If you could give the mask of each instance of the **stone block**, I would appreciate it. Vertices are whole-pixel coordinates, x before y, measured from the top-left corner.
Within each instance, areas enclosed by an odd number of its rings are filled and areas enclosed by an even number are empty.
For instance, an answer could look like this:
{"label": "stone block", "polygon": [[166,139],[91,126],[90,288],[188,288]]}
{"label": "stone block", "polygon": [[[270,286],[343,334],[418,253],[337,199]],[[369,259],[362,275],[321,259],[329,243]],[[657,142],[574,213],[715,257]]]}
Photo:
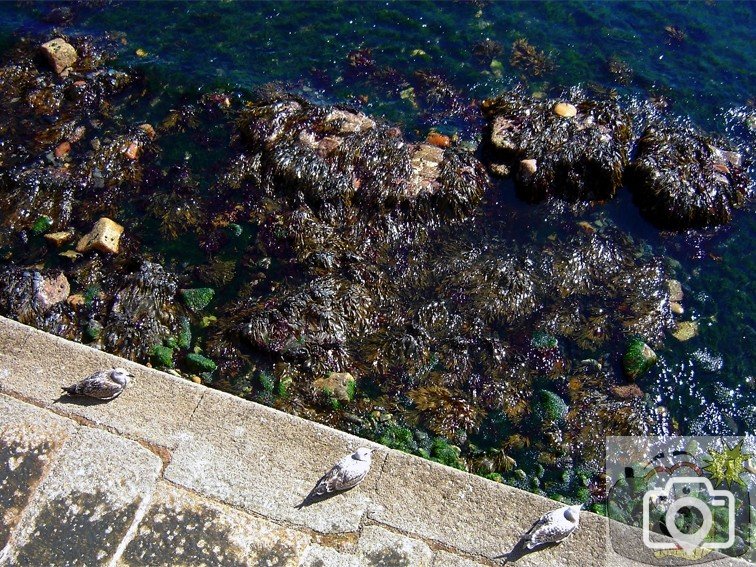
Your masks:
{"label": "stone block", "polygon": [[76,50],[74,47],[61,38],[56,38],[41,45],[41,50],[56,73],[60,74],[75,63],[78,57]]}
{"label": "stone block", "polygon": [[76,430],[76,425],[71,421],[54,415],[47,411],[13,399],[0,394],[0,511],[0,551],[4,548],[23,511],[41,480],[46,476],[62,446]]}
{"label": "stone block", "polygon": [[22,352],[34,329],[11,319],[0,317],[0,391],[2,391],[3,381],[4,375],[10,373],[8,366],[16,355]]}
{"label": "stone block", "polygon": [[59,247],[73,239],[74,234],[70,231],[57,231],[59,232],[46,233],[44,236],[45,240],[53,244],[54,246]]}
{"label": "stone block", "polygon": [[297,566],[310,541],[310,536],[249,515],[166,483],[159,483],[149,508],[141,521],[134,537],[127,545],[118,563],[124,566],[163,566],[190,565],[235,566],[258,565]]}
{"label": "stone block", "polygon": [[162,464],[160,459],[137,443],[103,431],[89,428],[79,428],[77,434],[71,436],[62,447],[58,460],[44,479],[26,508],[12,537],[7,556],[9,565],[103,565],[113,558],[119,545],[132,525],[139,510],[145,507],[150,498]]}
{"label": "stone block", "polygon": [[[0,391],[21,396],[35,403],[46,406],[61,414],[81,416],[94,423],[109,427],[120,433],[171,449],[177,445],[179,436],[199,402],[205,388],[183,379],[160,372],[14,322],[0,317]],[[105,402],[62,395],[61,386],[69,385],[96,371],[117,366],[126,367],[135,377],[123,393],[113,401]]]}
{"label": "stone block", "polygon": [[358,551],[362,565],[373,567],[387,566],[398,567],[430,567],[433,560],[433,554],[428,545],[421,540],[417,540],[397,534],[377,526],[367,526],[362,530],[358,545]]}
{"label": "stone block", "polygon": [[[543,514],[562,505],[548,499],[415,457],[392,451],[387,458],[379,481],[374,503],[368,513],[369,518],[407,533],[436,541],[474,556],[482,556],[491,559],[507,554],[515,545],[519,538]],[[564,565],[576,557],[589,558],[588,564],[601,564],[606,543],[604,519],[585,512],[580,520],[588,529],[580,530],[568,541],[557,547],[539,552],[533,565]],[[521,566],[529,565],[530,554],[516,563]],[[601,554],[598,559],[591,554]]]}
{"label": "stone block", "polygon": [[434,556],[433,567],[484,567],[484,564],[443,551],[439,551]]}
{"label": "stone block", "polygon": [[76,251],[82,253],[95,249],[107,253],[117,254],[119,249],[119,243],[124,227],[106,217],[102,217],[96,222],[91,231],[80,239],[76,246]]}
{"label": "stone block", "polygon": [[362,563],[359,558],[353,555],[340,552],[331,548],[322,546],[315,544],[311,544],[307,549],[301,560],[300,567],[362,567]]}
{"label": "stone block", "polygon": [[372,470],[361,484],[351,490],[302,508],[297,508],[325,471],[341,458],[361,446],[381,448],[372,443],[221,392],[207,390],[165,473],[166,479],[205,495],[269,518],[307,527],[322,533],[339,533],[356,531],[370,501],[384,457],[379,450],[374,454]]}

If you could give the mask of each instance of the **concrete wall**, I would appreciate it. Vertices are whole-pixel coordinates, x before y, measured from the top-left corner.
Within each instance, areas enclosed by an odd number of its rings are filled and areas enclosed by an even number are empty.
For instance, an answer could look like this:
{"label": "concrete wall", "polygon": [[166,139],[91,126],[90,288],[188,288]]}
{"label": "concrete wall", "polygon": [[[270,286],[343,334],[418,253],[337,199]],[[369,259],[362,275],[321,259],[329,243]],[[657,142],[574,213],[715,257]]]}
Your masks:
{"label": "concrete wall", "polygon": [[[0,553],[0,565],[174,565],[431,566],[468,567],[499,564],[536,518],[559,503],[391,449],[50,335],[0,317]],[[584,512],[579,532],[562,545],[520,557],[513,564],[525,566],[602,565],[636,565],[614,553],[607,541],[607,519]],[[301,509],[296,508],[328,466],[361,445],[377,448],[371,473],[356,489]],[[127,367],[136,378],[120,397],[106,404],[62,397],[59,389],[94,371],[115,366]],[[639,536],[628,529],[624,544]],[[713,564],[736,564],[727,558]]]}

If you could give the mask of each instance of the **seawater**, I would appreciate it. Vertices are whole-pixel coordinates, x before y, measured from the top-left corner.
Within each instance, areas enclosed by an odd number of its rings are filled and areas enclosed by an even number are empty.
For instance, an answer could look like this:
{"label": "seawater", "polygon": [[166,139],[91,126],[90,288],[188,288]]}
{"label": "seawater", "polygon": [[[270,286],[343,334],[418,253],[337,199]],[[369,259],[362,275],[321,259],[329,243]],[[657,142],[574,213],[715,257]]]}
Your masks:
{"label": "seawater", "polygon": [[[470,106],[524,80],[528,89],[554,95],[577,85],[598,90],[613,89],[628,102],[663,98],[673,113],[706,129],[729,136],[750,159],[755,135],[742,124],[746,113],[753,112],[756,71],[755,23],[756,3],[721,1],[661,2],[479,2],[236,2],[119,2],[77,7],[73,22],[60,28],[67,34],[109,34],[120,39],[117,65],[141,67],[149,77],[152,92],[163,92],[160,106],[135,110],[134,120],[160,116],[180,97],[220,87],[246,93],[273,81],[314,101],[331,103],[360,101],[362,110],[399,124],[409,138],[422,139],[431,126],[474,144],[480,140],[481,123],[462,112],[437,115],[417,112],[404,84],[382,85],[349,77],[347,59],[354,50],[369,50],[377,64],[395,69],[405,78],[420,70],[436,72]],[[642,245],[679,263],[678,272],[686,287],[685,318],[699,321],[700,335],[684,343],[668,338],[658,363],[639,383],[684,434],[752,434],[756,423],[756,378],[754,374],[754,275],[755,223],[752,211],[738,212],[732,224],[719,230],[678,234],[661,233],[639,216],[625,189],[601,210]],[[42,18],[57,4],[0,2],[0,49],[12,43],[14,34],[48,34],[53,26]],[[527,77],[508,63],[513,41],[522,38],[549,55],[557,67],[543,76]],[[539,208],[516,201],[511,183],[504,181],[487,205],[494,212],[511,206],[538,214]],[[482,63],[473,48],[485,39],[500,42],[503,52]],[[608,70],[612,57],[632,68],[632,80],[621,85]],[[674,41],[666,29],[672,26],[686,33],[684,41]]]}

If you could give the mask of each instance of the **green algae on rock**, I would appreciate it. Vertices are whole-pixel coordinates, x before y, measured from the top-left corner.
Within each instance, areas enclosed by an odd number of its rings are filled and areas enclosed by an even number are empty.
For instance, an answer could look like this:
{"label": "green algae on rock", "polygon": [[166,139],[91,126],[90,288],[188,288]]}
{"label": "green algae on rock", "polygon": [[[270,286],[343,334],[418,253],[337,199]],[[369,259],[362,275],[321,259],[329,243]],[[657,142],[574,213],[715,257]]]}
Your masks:
{"label": "green algae on rock", "polygon": [[629,380],[635,380],[651,368],[657,362],[657,354],[641,339],[636,337],[630,340],[627,346],[623,359],[623,366],[625,373]]}
{"label": "green algae on rock", "polygon": [[168,346],[156,345],[151,350],[151,358],[154,364],[160,367],[171,368],[174,366],[173,359],[173,349]]}
{"label": "green algae on rock", "polygon": [[548,390],[540,390],[534,396],[534,401],[532,410],[536,417],[542,422],[560,422],[566,415],[569,408],[562,398],[553,392]]}
{"label": "green algae on rock", "polygon": [[190,353],[185,356],[190,369],[200,372],[212,372],[216,370],[217,366],[215,362],[209,358],[197,353]]}
{"label": "green algae on rock", "polygon": [[195,313],[203,310],[212,300],[215,295],[215,290],[211,288],[192,288],[188,289],[181,289],[179,292],[185,304]]}

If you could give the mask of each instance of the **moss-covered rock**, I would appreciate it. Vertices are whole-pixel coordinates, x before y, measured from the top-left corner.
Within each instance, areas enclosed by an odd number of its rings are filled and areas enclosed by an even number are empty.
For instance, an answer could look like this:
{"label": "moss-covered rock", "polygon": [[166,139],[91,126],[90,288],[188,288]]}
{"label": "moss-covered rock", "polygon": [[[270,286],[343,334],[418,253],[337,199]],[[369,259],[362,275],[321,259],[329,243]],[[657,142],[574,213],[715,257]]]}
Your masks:
{"label": "moss-covered rock", "polygon": [[103,330],[103,325],[98,321],[94,319],[88,320],[88,322],[84,330],[84,336],[86,340],[90,341],[94,341],[100,338],[102,334]]}
{"label": "moss-covered rock", "polygon": [[641,338],[633,338],[628,344],[623,359],[623,365],[624,371],[629,380],[634,380],[647,371],[657,362],[657,355]]}
{"label": "moss-covered rock", "polygon": [[194,312],[198,312],[204,309],[212,300],[215,295],[214,289],[210,288],[192,288],[190,289],[181,289],[179,292],[186,306]]}
{"label": "moss-covered rock", "polygon": [[340,402],[350,402],[353,398],[356,386],[356,380],[349,372],[332,372],[326,377],[317,379],[313,382],[313,386],[317,389],[327,393],[328,397],[332,397]]}
{"label": "moss-covered rock", "polygon": [[217,364],[212,360],[198,353],[191,353],[186,356],[186,362],[190,369],[199,372],[212,372],[216,370]]}
{"label": "moss-covered rock", "polygon": [[433,440],[431,447],[431,459],[435,461],[454,468],[465,470],[464,462],[460,458],[461,453],[460,448],[450,443],[441,437],[438,437]]}
{"label": "moss-covered rock", "polygon": [[409,453],[413,453],[419,449],[412,432],[409,428],[392,425],[389,425],[385,430],[378,440],[382,444],[388,447]]}
{"label": "moss-covered rock", "polygon": [[540,390],[533,395],[532,408],[533,413],[541,422],[553,422],[557,423],[563,420],[567,413],[569,408],[559,395],[549,390]]}
{"label": "moss-covered rock", "polygon": [[179,331],[177,337],[177,347],[183,349],[189,349],[191,345],[192,336],[190,323],[188,317],[181,317],[179,324]]}
{"label": "moss-covered rock", "polygon": [[173,349],[167,346],[156,345],[152,348],[151,355],[151,361],[157,366],[167,368],[171,368],[174,366],[173,357]]}
{"label": "moss-covered rock", "polygon": [[43,234],[49,230],[52,226],[54,222],[52,218],[46,215],[43,215],[38,217],[31,227],[32,232],[37,235]]}

